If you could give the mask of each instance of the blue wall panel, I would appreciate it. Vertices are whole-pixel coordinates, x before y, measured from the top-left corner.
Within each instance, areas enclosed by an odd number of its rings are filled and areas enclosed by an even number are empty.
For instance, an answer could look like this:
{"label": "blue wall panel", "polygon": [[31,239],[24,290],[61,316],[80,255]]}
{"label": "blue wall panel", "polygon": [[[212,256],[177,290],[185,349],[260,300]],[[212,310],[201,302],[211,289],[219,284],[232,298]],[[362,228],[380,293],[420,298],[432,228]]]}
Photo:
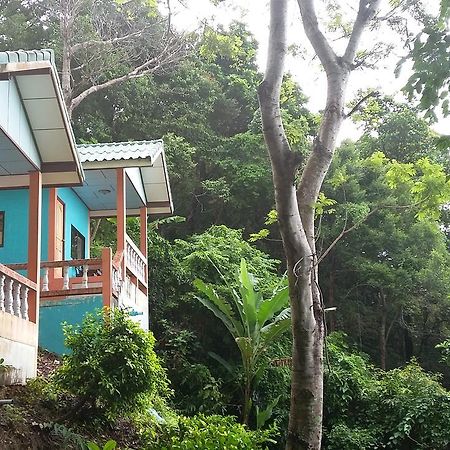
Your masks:
{"label": "blue wall panel", "polygon": [[[4,224],[4,246],[0,248],[0,262],[4,264],[15,263],[27,263],[28,251],[28,215],[29,193],[28,189],[15,189],[13,190],[0,190],[0,211],[5,211]],[[58,197],[65,203],[65,241],[64,256],[66,260],[71,258],[71,228],[72,224],[85,238],[85,256],[89,257],[89,212],[86,206],[70,188],[61,188],[57,190]],[[41,261],[48,261],[48,226],[49,204],[49,189],[43,189],[42,197],[41,252]]]}
{"label": "blue wall panel", "polygon": [[71,259],[71,227],[72,225],[85,237],[85,255],[87,259],[89,256],[89,211],[86,206],[71,188],[57,188],[57,197],[65,204],[65,243],[64,254],[65,260]]}
{"label": "blue wall panel", "polygon": [[[5,211],[4,224],[4,246],[0,248],[0,262],[4,264],[13,263],[23,263],[27,262],[28,256],[28,216],[29,194],[28,189],[20,189],[16,190],[0,190],[0,211]],[[49,199],[48,190],[44,189],[42,195],[42,224],[41,253],[41,259],[46,261],[48,253],[48,207]]]}
{"label": "blue wall panel", "polygon": [[39,346],[47,350],[60,355],[68,353],[69,350],[64,346],[64,337],[62,329],[62,323],[66,322],[72,325],[81,324],[83,318],[87,312],[93,313],[97,310],[103,308],[103,300],[101,295],[94,295],[96,296],[66,298],[62,300],[41,300],[39,318]]}

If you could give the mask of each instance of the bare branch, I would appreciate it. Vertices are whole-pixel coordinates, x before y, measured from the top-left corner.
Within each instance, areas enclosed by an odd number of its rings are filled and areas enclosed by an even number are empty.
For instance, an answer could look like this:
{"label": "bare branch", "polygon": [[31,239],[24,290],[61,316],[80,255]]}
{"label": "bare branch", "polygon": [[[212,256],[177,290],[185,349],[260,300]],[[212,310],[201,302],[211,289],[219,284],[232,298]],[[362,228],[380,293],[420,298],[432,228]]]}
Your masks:
{"label": "bare branch", "polygon": [[379,7],[380,0],[360,0],[359,4],[359,8],[349,41],[343,57],[344,62],[350,66],[352,65],[354,60],[361,37],[364,29],[368,23],[375,15]]}
{"label": "bare branch", "polygon": [[333,241],[329,246],[320,256],[317,260],[317,265],[321,263],[323,260],[343,237],[355,229],[363,223],[372,215],[379,210],[379,208],[375,208],[364,217],[356,222],[350,227],[346,229],[346,224],[344,224],[343,230],[339,234]]}
{"label": "bare branch", "polygon": [[118,37],[106,40],[91,40],[74,44],[70,47],[70,51],[72,55],[73,55],[80,51],[80,50],[84,50],[91,47],[113,45],[117,43],[132,39],[133,38],[141,36],[145,32],[144,28],[137,31],[132,33],[131,33]]}
{"label": "bare branch", "polygon": [[428,196],[423,199],[414,203],[409,204],[405,205],[393,205],[383,204],[379,205],[374,208],[364,217],[358,221],[353,224],[350,228],[346,229],[346,220],[343,229],[340,234],[336,237],[330,245],[320,256],[317,261],[317,265],[325,258],[336,244],[347,234],[352,231],[367,220],[371,216],[376,212],[385,209],[395,209],[399,210],[406,209],[410,209],[419,206],[427,201]]}
{"label": "bare branch", "polygon": [[69,113],[72,113],[75,108],[86,98],[92,94],[111,87],[124,82],[128,80],[137,78],[154,73],[158,70],[178,62],[184,55],[184,43],[181,39],[175,42],[169,41],[161,52],[155,57],[134,68],[127,73],[99,84],[93,85],[84,90],[71,100],[69,107]]}
{"label": "bare branch", "polygon": [[317,16],[314,8],[314,4],[313,0],[298,0],[298,2],[305,32],[320,60],[324,68],[327,73],[335,67],[337,63],[337,56],[324,35],[321,31],[318,22]]}
{"label": "bare branch", "polygon": [[379,97],[379,95],[380,95],[378,91],[371,91],[360,99],[345,116],[347,118],[351,117],[355,112],[359,111],[362,104],[367,100],[372,97]]}

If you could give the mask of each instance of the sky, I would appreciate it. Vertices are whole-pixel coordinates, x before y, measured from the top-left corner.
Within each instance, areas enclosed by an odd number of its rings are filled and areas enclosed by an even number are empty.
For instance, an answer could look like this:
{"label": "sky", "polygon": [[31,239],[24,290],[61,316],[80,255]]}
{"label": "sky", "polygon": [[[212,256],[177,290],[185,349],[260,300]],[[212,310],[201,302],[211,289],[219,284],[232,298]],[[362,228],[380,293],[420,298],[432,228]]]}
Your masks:
{"label": "sky", "polygon": [[[254,35],[259,44],[257,59],[259,67],[263,72],[266,58],[269,23],[268,0],[225,0],[215,7],[209,0],[173,0],[174,22],[186,29],[195,29],[203,20],[211,24],[228,26],[233,20],[243,21]],[[347,100],[354,99],[359,89],[371,88],[378,89],[385,94],[395,96],[399,101],[404,100],[401,89],[411,73],[411,68],[405,65],[397,78],[393,73],[398,62],[407,52],[401,38],[386,26],[367,32],[361,46],[370,49],[374,42],[382,40],[391,44],[393,48],[388,57],[379,62],[376,69],[362,69],[352,73],[348,87]],[[301,55],[287,57],[286,70],[291,73],[309,99],[308,106],[312,111],[317,112],[325,105],[325,77],[317,59],[313,57],[313,52],[303,32],[297,2],[291,0],[289,7],[289,18],[288,37],[289,43],[299,47]],[[339,141],[346,138],[356,139],[361,132],[350,120],[346,120],[342,128]],[[356,0],[338,0],[349,20],[354,16]],[[442,119],[433,127],[437,132],[450,134],[450,119]],[[436,14],[439,6],[439,0],[429,0],[425,3],[430,13]],[[345,45],[345,40],[338,40],[332,43],[338,55]],[[319,17],[327,14],[319,8],[326,2],[317,1]],[[410,22],[411,31],[418,32]],[[386,0],[382,4],[388,4]]]}

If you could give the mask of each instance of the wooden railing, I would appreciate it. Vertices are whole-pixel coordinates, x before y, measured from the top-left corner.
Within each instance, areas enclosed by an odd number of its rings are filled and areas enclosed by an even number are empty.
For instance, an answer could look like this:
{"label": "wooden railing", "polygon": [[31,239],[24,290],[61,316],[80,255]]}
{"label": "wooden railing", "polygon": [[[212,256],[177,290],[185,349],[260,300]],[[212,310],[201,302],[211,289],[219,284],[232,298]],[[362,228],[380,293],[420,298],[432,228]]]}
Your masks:
{"label": "wooden railing", "polygon": [[[43,272],[42,283],[42,292],[48,292],[50,289],[50,284],[49,279],[50,269],[61,268],[63,273],[61,290],[68,290],[74,287],[74,283],[81,289],[89,289],[89,283],[94,277],[94,281],[98,281],[98,277],[101,275],[102,259],[98,258],[96,259],[83,259],[63,261],[45,262],[41,262],[41,268]],[[74,268],[71,274],[70,268]]]}
{"label": "wooden railing", "polygon": [[28,311],[28,299],[30,290],[36,292],[37,288],[36,284],[3,264],[0,264],[0,310],[26,320],[29,320]]}
{"label": "wooden railing", "polygon": [[[41,297],[47,298],[67,296],[70,290],[70,295],[75,295],[101,293],[108,299],[114,297],[117,301],[120,296],[127,295],[127,286],[132,283],[145,292],[147,288],[147,262],[141,252],[127,235],[125,251],[118,252],[111,258],[111,249],[103,249],[102,258],[81,259],[62,261],[47,261],[41,262]],[[27,263],[9,264],[5,269],[26,282],[32,283],[14,271],[27,270]],[[14,290],[10,292],[9,285],[3,290],[0,269],[0,309],[2,305],[2,291],[4,297],[17,295]],[[14,288],[26,295],[27,291],[23,288]],[[10,303],[8,299],[8,309]]]}
{"label": "wooden railing", "polygon": [[[95,258],[93,259],[82,259],[63,261],[45,261],[41,262],[41,297],[46,297],[62,291],[63,293],[70,290],[75,290],[79,293],[89,293],[94,287],[96,291],[101,291],[101,280],[103,262],[101,258]],[[13,264],[8,265],[9,268],[15,270],[27,270],[27,263]],[[61,269],[62,276],[55,276],[55,269]]]}
{"label": "wooden railing", "polygon": [[128,235],[126,235],[126,266],[129,271],[145,286],[147,286],[147,260],[139,249]]}

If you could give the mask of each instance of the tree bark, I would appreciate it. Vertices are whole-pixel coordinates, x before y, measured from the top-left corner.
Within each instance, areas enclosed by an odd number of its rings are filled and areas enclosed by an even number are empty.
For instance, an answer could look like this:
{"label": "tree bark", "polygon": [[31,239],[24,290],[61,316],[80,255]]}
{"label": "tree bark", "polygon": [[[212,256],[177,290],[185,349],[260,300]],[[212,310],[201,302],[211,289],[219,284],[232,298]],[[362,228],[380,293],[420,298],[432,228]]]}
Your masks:
{"label": "tree bark", "polygon": [[70,41],[73,34],[73,24],[74,18],[70,0],[62,0],[60,3],[60,29],[62,45],[61,88],[62,88],[63,96],[66,105],[69,109],[72,94],[71,59],[72,58]]}
{"label": "tree bark", "polygon": [[[335,294],[335,258],[333,253],[330,260],[330,268],[328,284],[328,307],[336,307]],[[332,312],[328,314],[328,331],[331,333],[336,330],[336,314],[333,310]]]}
{"label": "tree bark", "polygon": [[318,134],[313,143],[311,152],[297,186],[296,179],[301,159],[301,155],[292,151],[284,131],[279,102],[287,46],[286,39],[287,0],[270,0],[270,32],[267,64],[264,79],[258,90],[264,136],[271,162],[278,220],[287,262],[293,335],[291,401],[286,450],[304,450],[320,449],[322,436],[323,374],[324,309],[318,282],[318,273],[314,225],[314,209],[322,184],[330,165],[336,145],[337,136],[344,117],[345,90],[362,31],[377,9],[379,0],[361,0],[353,30],[343,57],[337,56],[320,30],[314,8],[314,0],[298,0],[303,24],[306,33],[327,74],[327,100]]}
{"label": "tree bark", "polygon": [[380,316],[379,339],[380,365],[382,370],[386,370],[386,328],[387,316],[386,303],[386,299],[385,295],[381,289],[378,295],[379,299]]}

